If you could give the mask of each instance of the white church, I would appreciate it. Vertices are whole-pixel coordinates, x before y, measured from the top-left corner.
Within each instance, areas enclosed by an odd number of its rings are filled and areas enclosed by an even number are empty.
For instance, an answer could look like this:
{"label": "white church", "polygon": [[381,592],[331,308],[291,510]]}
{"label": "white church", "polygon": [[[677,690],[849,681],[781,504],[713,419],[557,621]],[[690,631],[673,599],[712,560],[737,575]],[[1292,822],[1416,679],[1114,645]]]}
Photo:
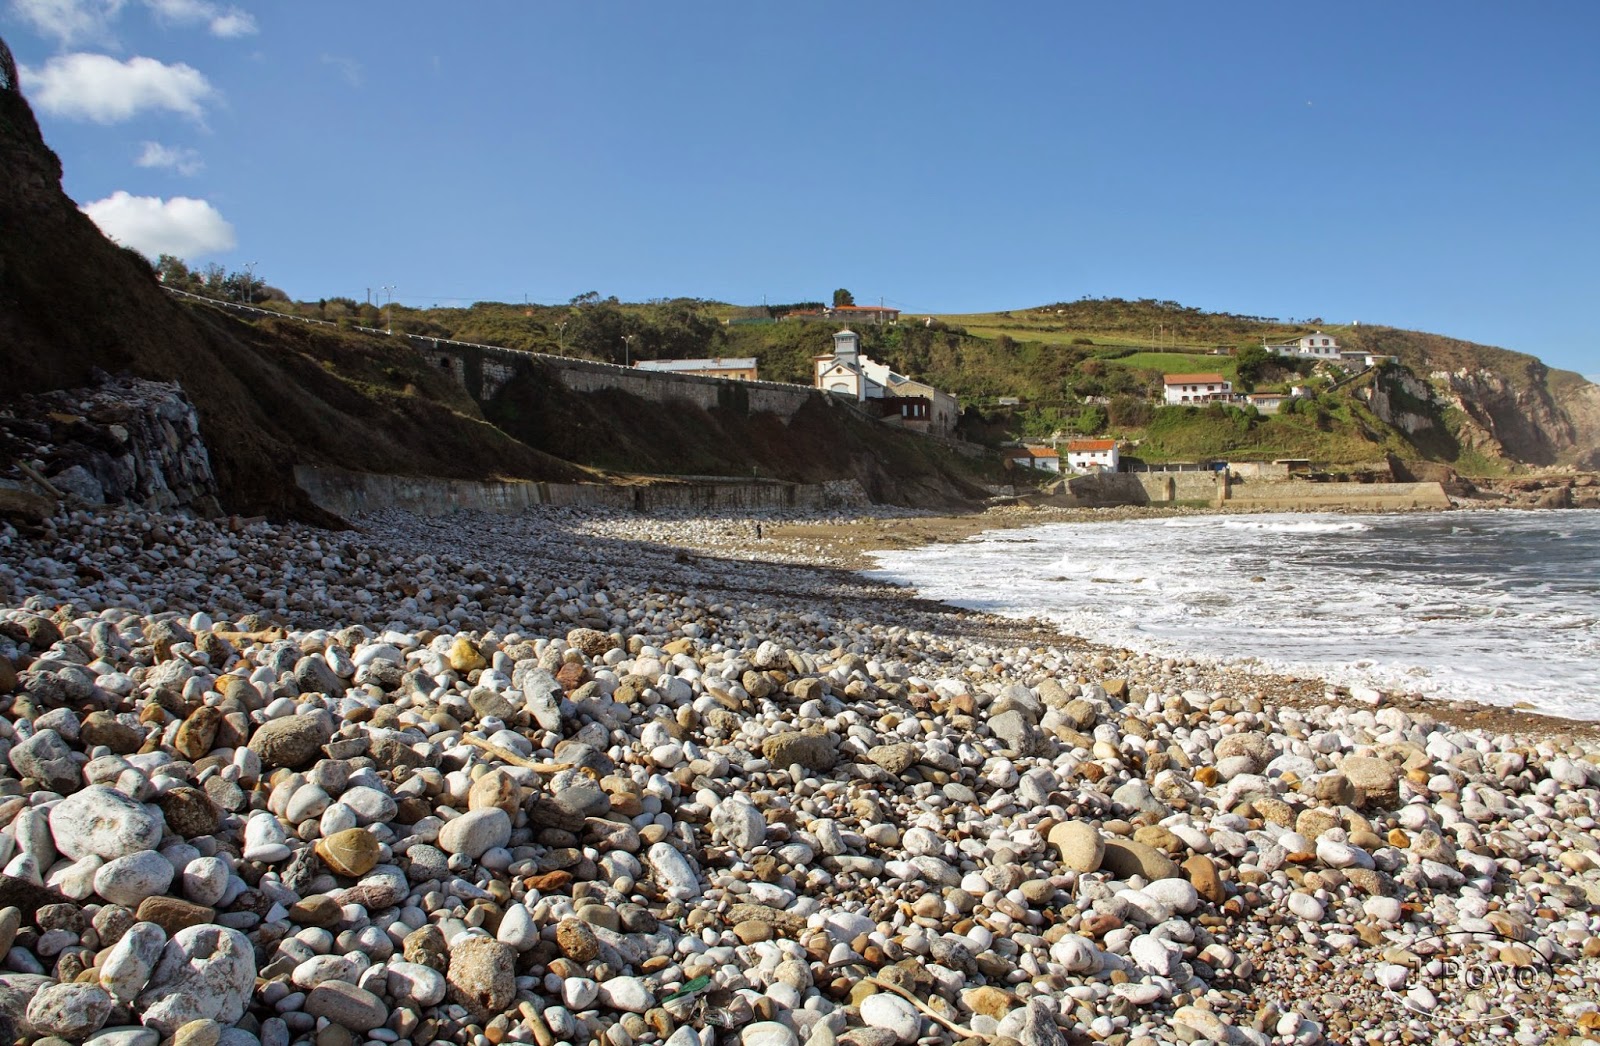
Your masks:
{"label": "white church", "polygon": [[883,418],[916,430],[944,434],[952,433],[959,415],[959,403],[956,398],[927,384],[897,373],[860,352],[859,334],[844,328],[833,335],[833,353],[814,357],[814,387],[868,406]]}

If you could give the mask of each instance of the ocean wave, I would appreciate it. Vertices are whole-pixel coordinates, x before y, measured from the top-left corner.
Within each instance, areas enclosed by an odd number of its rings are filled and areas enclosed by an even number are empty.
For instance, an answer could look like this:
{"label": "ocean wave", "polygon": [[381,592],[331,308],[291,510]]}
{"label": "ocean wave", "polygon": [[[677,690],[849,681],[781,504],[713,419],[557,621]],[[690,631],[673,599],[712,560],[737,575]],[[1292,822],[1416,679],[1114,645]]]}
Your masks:
{"label": "ocean wave", "polygon": [[1305,534],[1347,532],[1364,532],[1373,529],[1370,525],[1358,521],[1348,520],[1340,521],[1292,520],[1256,518],[1224,518],[1221,525],[1226,528],[1288,534]]}
{"label": "ocean wave", "polygon": [[1042,616],[1091,641],[1159,653],[1275,667],[1285,673],[1504,704],[1523,702],[1558,714],[1600,719],[1600,681],[1592,670],[1600,643],[1600,522],[1562,520],[1574,533],[1553,557],[1542,517],[1454,513],[1350,518],[1331,516],[1188,517],[1172,520],[1050,525],[1026,532],[1031,541],[928,547],[883,555],[877,576],[915,584],[923,596],[1013,616]]}

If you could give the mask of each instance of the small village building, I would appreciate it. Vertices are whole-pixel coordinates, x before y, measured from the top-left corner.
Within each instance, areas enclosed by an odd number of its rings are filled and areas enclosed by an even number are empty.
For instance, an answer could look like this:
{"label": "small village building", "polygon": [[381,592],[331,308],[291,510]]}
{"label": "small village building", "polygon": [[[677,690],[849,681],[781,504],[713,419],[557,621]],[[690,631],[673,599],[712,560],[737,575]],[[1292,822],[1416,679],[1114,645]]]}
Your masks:
{"label": "small village building", "polygon": [[869,398],[881,398],[883,394],[882,385],[876,385],[868,378],[863,369],[858,334],[844,328],[833,335],[833,353],[814,357],[814,387],[862,402]]}
{"label": "small village building", "polygon": [[1245,396],[1246,401],[1264,415],[1270,415],[1277,414],[1285,403],[1291,398],[1287,393],[1252,393]]}
{"label": "small village building", "polygon": [[897,324],[900,313],[899,309],[875,306],[837,305],[823,309],[823,315],[828,319],[861,324]]}
{"label": "small village building", "polygon": [[1067,465],[1071,471],[1082,473],[1094,471],[1116,472],[1119,468],[1119,455],[1117,443],[1112,439],[1074,439],[1067,442]]}
{"label": "small village building", "polygon": [[1169,374],[1164,376],[1165,404],[1170,405],[1196,405],[1214,402],[1231,402],[1234,398],[1232,384],[1219,373],[1197,373],[1193,374]]}
{"label": "small village building", "polygon": [[1337,339],[1318,330],[1293,342],[1264,346],[1270,351],[1280,356],[1329,360],[1339,360],[1341,353]]}
{"label": "small village building", "polygon": [[859,335],[847,328],[834,333],[834,352],[814,358],[814,387],[855,401],[885,419],[918,431],[945,434],[953,432],[959,417],[959,402],[956,397],[928,384],[898,373],[861,353]]}
{"label": "small village building", "polygon": [[725,358],[639,361],[635,365],[635,369],[747,381],[758,381],[758,362],[756,358]]}
{"label": "small village building", "polygon": [[1057,451],[1046,447],[1023,446],[1008,448],[1003,452],[1003,458],[1009,467],[1029,467],[1034,469],[1056,473],[1061,471],[1060,457]]}
{"label": "small village building", "polygon": [[[892,382],[887,387],[890,393],[884,400],[912,398],[925,402],[925,423],[918,424],[919,418],[905,418],[908,427],[921,431],[948,434],[954,431],[961,415],[959,399],[952,394],[939,390],[927,383],[914,379],[908,378]],[[899,377],[890,373],[889,378]]]}

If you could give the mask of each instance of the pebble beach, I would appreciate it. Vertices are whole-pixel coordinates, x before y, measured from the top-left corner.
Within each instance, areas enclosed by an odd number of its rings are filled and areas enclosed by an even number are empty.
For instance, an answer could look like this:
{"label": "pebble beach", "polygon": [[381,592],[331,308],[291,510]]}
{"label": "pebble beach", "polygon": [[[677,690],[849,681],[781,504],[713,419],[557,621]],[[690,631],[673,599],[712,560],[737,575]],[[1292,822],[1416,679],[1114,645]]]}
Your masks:
{"label": "pebble beach", "polygon": [[[857,576],[863,549],[958,532],[876,507],[872,520],[767,516],[728,518],[547,510],[522,515],[364,516],[349,530],[115,511],[65,513],[30,531],[0,528],[0,1042],[114,1046],[319,1046],[536,1043],[778,1046],[1111,1043],[1557,1043],[1600,1035],[1600,743],[1590,725],[1451,707],[1092,646],[1042,626],[966,613]],[[1058,521],[1014,509],[972,525]]]}

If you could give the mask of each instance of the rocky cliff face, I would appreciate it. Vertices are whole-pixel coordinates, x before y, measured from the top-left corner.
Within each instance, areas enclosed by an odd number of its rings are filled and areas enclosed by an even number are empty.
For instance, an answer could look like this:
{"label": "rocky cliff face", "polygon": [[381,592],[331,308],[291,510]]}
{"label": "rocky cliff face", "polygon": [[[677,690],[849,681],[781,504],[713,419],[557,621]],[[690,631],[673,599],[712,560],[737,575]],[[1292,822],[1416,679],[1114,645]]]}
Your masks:
{"label": "rocky cliff face", "polygon": [[1573,382],[1569,381],[1560,386],[1556,393],[1557,404],[1571,423],[1575,436],[1574,462],[1580,469],[1600,470],[1600,386],[1584,381]]}
{"label": "rocky cliff face", "polygon": [[1435,371],[1429,377],[1442,401],[1458,409],[1470,422],[1457,434],[1464,444],[1527,464],[1554,465],[1568,452],[1578,447],[1577,434],[1571,421],[1557,403],[1544,380],[1518,385],[1496,371],[1481,368],[1473,370]]}
{"label": "rocky cliff face", "polygon": [[1356,391],[1377,417],[1414,438],[1437,431],[1441,425],[1436,402],[1430,386],[1407,371],[1396,368],[1386,368],[1375,377],[1371,384]]}
{"label": "rocky cliff face", "polygon": [[[1575,374],[1551,370],[1535,356],[1430,334],[1387,328],[1363,328],[1355,340],[1362,348],[1395,356],[1415,375],[1426,375],[1426,387],[1414,377],[1375,382],[1367,401],[1381,418],[1415,436],[1443,435],[1446,411],[1456,412],[1449,426],[1458,448],[1533,466],[1570,465],[1588,467],[1600,460],[1600,389]],[[1432,426],[1421,424],[1424,418],[1434,418]]]}

